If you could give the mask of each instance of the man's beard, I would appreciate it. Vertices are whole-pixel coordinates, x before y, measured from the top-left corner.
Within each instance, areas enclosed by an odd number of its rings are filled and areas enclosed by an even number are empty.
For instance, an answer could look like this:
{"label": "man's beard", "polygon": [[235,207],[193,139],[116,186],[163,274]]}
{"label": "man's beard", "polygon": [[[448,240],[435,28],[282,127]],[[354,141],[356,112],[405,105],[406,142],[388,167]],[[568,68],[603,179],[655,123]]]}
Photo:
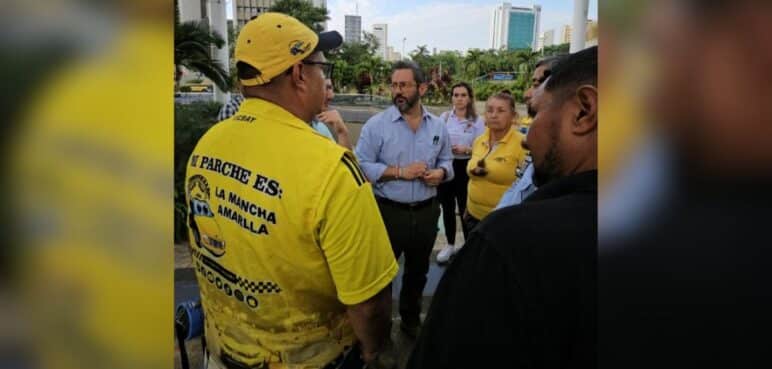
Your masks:
{"label": "man's beard", "polygon": [[561,158],[557,151],[556,145],[553,143],[544,158],[544,162],[539,165],[534,164],[533,182],[536,187],[541,187],[552,180],[560,176]]}
{"label": "man's beard", "polygon": [[[401,94],[395,95],[393,98],[393,103],[398,109],[402,114],[412,109],[417,103],[419,99],[419,94],[416,92],[415,94],[409,97]],[[397,101],[398,98],[402,98],[406,100],[404,104],[398,104]]]}
{"label": "man's beard", "polygon": [[550,146],[545,155],[543,162],[538,166],[534,160],[534,171],[532,179],[533,182],[536,187],[541,187],[547,183],[561,176],[562,166],[562,158],[558,151],[558,142],[559,144],[558,131],[554,122],[550,128]]}

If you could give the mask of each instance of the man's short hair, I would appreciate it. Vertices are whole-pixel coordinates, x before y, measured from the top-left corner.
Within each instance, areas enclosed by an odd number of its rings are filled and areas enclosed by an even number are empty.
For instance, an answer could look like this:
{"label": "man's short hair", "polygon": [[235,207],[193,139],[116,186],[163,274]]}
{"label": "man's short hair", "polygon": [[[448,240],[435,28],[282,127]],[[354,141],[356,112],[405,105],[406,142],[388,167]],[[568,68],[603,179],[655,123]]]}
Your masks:
{"label": "man's short hair", "polygon": [[240,61],[236,63],[237,72],[239,79],[251,79],[255,78],[261,74],[259,70],[244,62]]}
{"label": "man's short hair", "polygon": [[561,60],[566,56],[562,55],[556,55],[558,56],[554,56],[546,57],[541,59],[536,63],[535,68],[537,68],[541,66],[545,66],[547,70],[552,70],[559,62]]}
{"label": "man's short hair", "polygon": [[426,81],[425,75],[421,68],[415,63],[410,61],[397,61],[392,65],[391,76],[396,70],[409,69],[413,71],[414,81],[418,84],[425,83]]}
{"label": "man's short hair", "polygon": [[561,59],[553,69],[550,78],[546,81],[545,90],[558,96],[562,99],[575,92],[579,86],[588,84],[597,87],[597,46],[594,46],[569,55]]}
{"label": "man's short hair", "polygon": [[562,54],[557,56],[553,56],[544,58],[538,61],[535,66],[534,69],[541,67],[545,67],[544,74],[539,80],[540,84],[544,82],[552,73],[552,71],[557,65],[564,57]]}

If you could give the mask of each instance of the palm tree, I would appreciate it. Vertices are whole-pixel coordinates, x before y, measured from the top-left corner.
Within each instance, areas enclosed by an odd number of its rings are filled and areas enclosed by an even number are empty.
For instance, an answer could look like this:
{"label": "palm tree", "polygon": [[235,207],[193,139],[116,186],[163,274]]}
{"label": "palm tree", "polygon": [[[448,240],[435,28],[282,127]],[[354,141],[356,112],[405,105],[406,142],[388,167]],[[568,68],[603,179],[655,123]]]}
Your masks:
{"label": "palm tree", "polygon": [[182,67],[190,70],[197,71],[215,83],[220,90],[228,91],[232,84],[231,78],[223,65],[212,57],[212,47],[221,48],[224,44],[224,40],[217,32],[211,31],[207,25],[197,21],[180,22],[178,0],[175,0],[174,27],[175,46],[174,51],[175,75],[175,84],[179,83],[182,73]]}
{"label": "palm tree", "polygon": [[426,69],[430,67],[427,62],[430,57],[427,45],[418,45],[415,50],[410,53],[410,58],[422,68]]}
{"label": "palm tree", "polygon": [[295,18],[317,32],[320,32],[324,30],[322,23],[330,19],[328,15],[328,9],[314,6],[311,1],[303,0],[277,0],[269,9],[270,12],[277,12],[289,15]]}
{"label": "palm tree", "polygon": [[175,39],[174,60],[176,72],[175,75],[175,82],[179,82],[182,67],[190,70],[197,71],[215,83],[220,90],[227,91],[231,88],[231,80],[228,72],[223,65],[212,57],[212,48],[220,48],[224,46],[224,40],[218,33],[211,31],[207,25],[197,21],[191,21],[175,24]]}
{"label": "palm tree", "polygon": [[481,60],[482,55],[483,56],[484,52],[478,49],[469,49],[464,60],[464,71],[469,79],[477,78],[481,73],[482,69]]}

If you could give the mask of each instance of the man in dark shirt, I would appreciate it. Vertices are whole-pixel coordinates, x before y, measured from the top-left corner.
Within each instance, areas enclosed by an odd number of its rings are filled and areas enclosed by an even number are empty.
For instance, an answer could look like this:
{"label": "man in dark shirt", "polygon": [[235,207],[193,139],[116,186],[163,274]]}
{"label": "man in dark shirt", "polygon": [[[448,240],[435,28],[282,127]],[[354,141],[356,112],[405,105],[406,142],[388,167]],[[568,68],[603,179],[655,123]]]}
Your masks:
{"label": "man in dark shirt", "polygon": [[529,113],[534,119],[524,145],[532,152],[535,168],[534,179],[539,189],[522,204],[503,208],[489,215],[471,234],[467,243],[440,282],[427,318],[407,368],[582,368],[595,366],[597,204],[597,48],[593,47],[570,55],[556,66],[551,77],[537,89],[528,105]]}

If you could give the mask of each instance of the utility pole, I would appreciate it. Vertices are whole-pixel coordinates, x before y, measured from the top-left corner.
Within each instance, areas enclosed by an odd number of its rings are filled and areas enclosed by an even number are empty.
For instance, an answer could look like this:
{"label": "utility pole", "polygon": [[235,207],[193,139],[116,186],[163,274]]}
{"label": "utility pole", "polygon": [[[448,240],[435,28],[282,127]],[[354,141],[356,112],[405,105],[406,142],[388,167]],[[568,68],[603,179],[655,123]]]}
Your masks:
{"label": "utility pole", "polygon": [[588,12],[588,4],[589,0],[574,0],[574,8],[572,30],[570,48],[569,52],[574,53],[584,49],[585,45],[586,31],[586,27]]}
{"label": "utility pole", "polygon": [[403,60],[406,59],[405,48],[406,37],[404,37],[402,41],[403,41],[402,50],[402,58]]}

